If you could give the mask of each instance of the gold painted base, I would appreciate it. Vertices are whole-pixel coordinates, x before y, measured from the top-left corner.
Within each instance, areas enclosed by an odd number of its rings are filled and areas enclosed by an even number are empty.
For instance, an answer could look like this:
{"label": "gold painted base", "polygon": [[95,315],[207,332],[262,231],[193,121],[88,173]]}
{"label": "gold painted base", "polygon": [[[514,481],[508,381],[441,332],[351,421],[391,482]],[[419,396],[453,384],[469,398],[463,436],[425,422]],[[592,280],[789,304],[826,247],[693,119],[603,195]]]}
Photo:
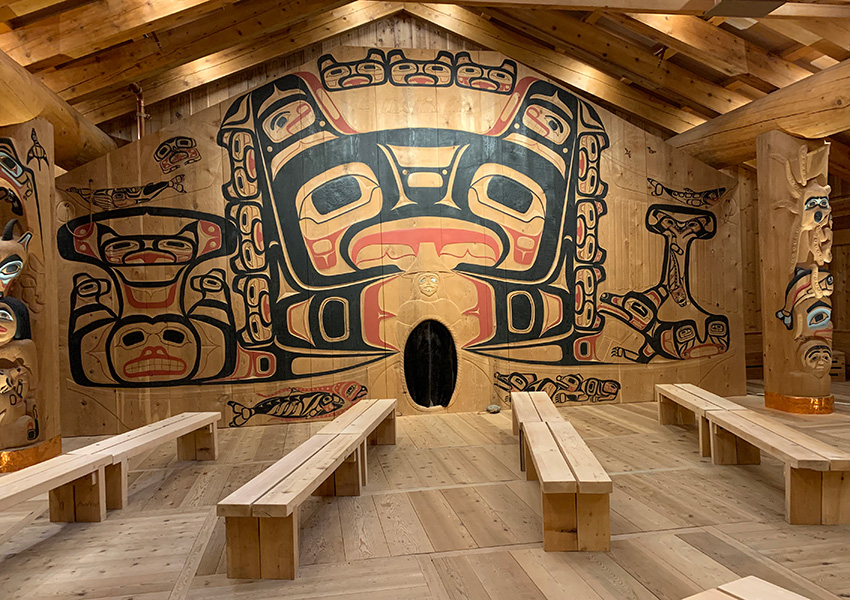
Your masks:
{"label": "gold painted base", "polygon": [[56,436],[46,441],[37,444],[16,449],[0,451],[0,473],[13,472],[39,463],[59,455],[62,447],[61,436]]}
{"label": "gold painted base", "polygon": [[765,407],[790,413],[805,414],[830,414],[834,412],[834,396],[820,397],[801,397],[784,395],[773,392],[765,392]]}

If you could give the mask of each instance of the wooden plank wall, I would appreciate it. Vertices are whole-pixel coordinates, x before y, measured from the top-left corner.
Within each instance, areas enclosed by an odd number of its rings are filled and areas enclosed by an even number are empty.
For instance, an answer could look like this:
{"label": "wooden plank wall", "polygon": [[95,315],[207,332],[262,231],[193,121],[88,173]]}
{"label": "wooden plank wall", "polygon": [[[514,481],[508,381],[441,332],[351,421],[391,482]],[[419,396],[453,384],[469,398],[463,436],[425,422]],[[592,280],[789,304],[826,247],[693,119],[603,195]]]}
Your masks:
{"label": "wooden plank wall", "polygon": [[[60,314],[65,327],[77,331],[75,351],[64,345],[63,423],[68,434],[113,432],[184,410],[221,409],[232,426],[273,422],[276,415],[291,418],[322,417],[364,395],[399,397],[403,412],[417,412],[404,383],[399,357],[351,369],[360,359],[318,349],[292,361],[293,380],[258,375],[264,354],[245,354],[223,375],[211,368],[234,334],[209,342],[197,362],[199,373],[177,386],[168,374],[152,372],[128,385],[115,383],[106,363],[127,359],[109,327],[99,337],[90,335],[89,324],[121,320],[120,342],[128,348],[136,344],[127,314],[143,324],[144,335],[164,335],[168,307],[178,301],[185,317],[197,321],[205,310],[219,310],[217,281],[225,281],[234,313],[236,336],[244,336],[252,309],[243,304],[251,294],[233,265],[246,259],[214,247],[202,271],[219,270],[209,281],[180,271],[180,293],[194,296],[192,303],[165,295],[168,267],[148,266],[142,256],[116,269],[104,263],[120,259],[127,247],[110,246],[114,241],[153,244],[171,228],[205,243],[240,223],[226,203],[241,183],[234,173],[241,159],[230,138],[243,126],[255,136],[258,124],[238,125],[240,109],[232,98],[295,67],[318,74],[317,58],[328,51],[339,61],[362,61],[368,51],[336,45],[374,40],[387,45],[417,44],[433,49],[408,51],[406,58],[434,60],[443,47],[464,44],[450,36],[416,28],[408,19],[369,25],[345,37],[253,73],[240,82],[226,81],[151,110],[150,129],[159,131],[59,179],[63,201],[73,206],[72,238],[65,234]],[[601,153],[589,136],[580,144],[589,159],[578,160],[578,147],[557,147],[556,155],[574,156],[572,168],[599,168],[603,185],[585,172],[574,202],[583,202],[581,228],[564,231],[568,244],[579,246],[569,265],[585,264],[586,296],[595,306],[579,327],[544,346],[530,347],[545,331],[519,344],[525,332],[511,330],[510,344],[476,353],[460,348],[458,381],[449,411],[479,410],[491,402],[504,402],[510,389],[545,389],[563,402],[646,401],[656,381],[694,381],[719,393],[742,394],[744,375],[740,218],[736,181],[665,145],[661,140],[599,108],[599,123],[592,108],[566,93],[572,105],[565,136],[591,132],[595,143],[608,146]],[[378,123],[378,131],[409,127],[433,110],[434,125],[479,134],[495,123],[505,96],[437,87],[430,95],[421,89],[387,86],[329,94],[360,124]],[[537,306],[536,328],[555,326],[559,319],[540,321],[542,312],[556,315],[554,293],[573,293],[578,286],[547,276],[534,289],[558,288]],[[288,331],[313,345],[299,319],[315,319],[307,305],[287,309]],[[663,305],[643,336],[634,302],[647,306],[655,295]],[[432,313],[426,300],[403,319],[396,337],[402,342],[419,319]],[[286,281],[272,301],[288,303],[298,284],[276,272],[268,275]],[[195,163],[192,150],[176,153],[172,137],[190,137],[203,159]],[[472,62],[498,67],[505,59],[497,54],[470,52]],[[149,160],[162,144],[164,155],[180,163],[172,169]],[[379,306],[403,308],[405,296],[385,296]],[[503,303],[493,318],[499,328],[511,317]],[[284,221],[270,211],[259,218],[265,228]],[[157,270],[157,285],[143,290],[140,281]],[[467,335],[450,318],[444,322],[454,336]],[[678,359],[659,355],[663,329],[667,352],[678,353]],[[459,69],[457,49],[441,59]],[[266,230],[266,240],[274,247],[279,231]],[[434,295],[425,281],[416,282],[424,296]],[[470,285],[440,285],[441,294]],[[519,64],[516,81],[533,74]],[[396,146],[434,146],[411,139]],[[588,353],[580,365],[573,361],[580,350]],[[359,337],[361,325],[345,322]],[[89,211],[93,210],[97,233],[91,229]],[[275,202],[262,196],[268,212]],[[519,133],[526,125],[520,120],[513,125]],[[539,133],[552,143],[554,132]],[[602,330],[602,303],[608,303]],[[480,315],[479,306],[462,315]],[[572,297],[563,310],[574,312]],[[145,359],[160,360],[154,349]],[[457,277],[451,269],[440,277]],[[469,299],[454,299],[458,307]],[[510,158],[502,166],[514,168]]]}

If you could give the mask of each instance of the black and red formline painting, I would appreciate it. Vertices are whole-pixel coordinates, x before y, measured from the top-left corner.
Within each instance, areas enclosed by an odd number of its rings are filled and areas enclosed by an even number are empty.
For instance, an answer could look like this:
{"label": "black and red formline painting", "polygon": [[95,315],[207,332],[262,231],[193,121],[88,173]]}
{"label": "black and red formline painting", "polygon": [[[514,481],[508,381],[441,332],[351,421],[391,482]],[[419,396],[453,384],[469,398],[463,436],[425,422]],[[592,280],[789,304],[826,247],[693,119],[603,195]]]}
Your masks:
{"label": "black and red formline painting", "polygon": [[57,247],[61,258],[63,399],[103,415],[93,430],[136,424],[185,409],[222,409],[230,427],[331,416],[366,397],[398,397],[401,412],[478,410],[546,380],[561,403],[648,400],[655,381],[693,381],[723,392],[740,392],[744,377],[741,313],[739,219],[732,180],[517,63],[493,53],[341,48],[298,70],[119,150],[59,178]]}

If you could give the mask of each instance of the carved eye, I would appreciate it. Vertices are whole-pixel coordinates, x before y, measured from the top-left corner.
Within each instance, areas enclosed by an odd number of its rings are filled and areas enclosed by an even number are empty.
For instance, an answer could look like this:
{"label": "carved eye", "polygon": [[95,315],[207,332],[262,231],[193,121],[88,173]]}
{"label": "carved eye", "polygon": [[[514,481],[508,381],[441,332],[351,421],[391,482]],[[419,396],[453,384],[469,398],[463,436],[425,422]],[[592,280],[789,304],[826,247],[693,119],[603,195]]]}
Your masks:
{"label": "carved eye", "polygon": [[14,276],[18,274],[22,269],[23,263],[18,260],[12,260],[0,266],[0,276],[5,278],[9,278]]}
{"label": "carved eye", "polygon": [[826,328],[830,324],[831,318],[831,309],[826,306],[820,306],[818,307],[814,307],[807,315],[807,323],[809,328],[814,330]]}
{"label": "carved eye", "polygon": [[11,312],[5,309],[1,308],[0,309],[0,321],[11,321],[15,320]]}

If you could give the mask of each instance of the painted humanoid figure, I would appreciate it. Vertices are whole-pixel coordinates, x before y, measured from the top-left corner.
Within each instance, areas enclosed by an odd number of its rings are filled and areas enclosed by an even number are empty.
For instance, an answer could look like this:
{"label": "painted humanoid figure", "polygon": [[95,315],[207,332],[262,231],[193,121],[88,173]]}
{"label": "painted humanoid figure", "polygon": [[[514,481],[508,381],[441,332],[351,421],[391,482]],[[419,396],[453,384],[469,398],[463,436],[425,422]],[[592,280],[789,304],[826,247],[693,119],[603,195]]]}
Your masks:
{"label": "painted humanoid figure", "polygon": [[13,219],[7,223],[0,240],[0,450],[33,444],[39,437],[38,413],[35,400],[34,389],[37,379],[37,358],[34,345],[31,339],[29,313],[26,305],[20,300],[7,294],[26,265],[31,234],[28,232],[16,237],[15,231],[18,221]]}

